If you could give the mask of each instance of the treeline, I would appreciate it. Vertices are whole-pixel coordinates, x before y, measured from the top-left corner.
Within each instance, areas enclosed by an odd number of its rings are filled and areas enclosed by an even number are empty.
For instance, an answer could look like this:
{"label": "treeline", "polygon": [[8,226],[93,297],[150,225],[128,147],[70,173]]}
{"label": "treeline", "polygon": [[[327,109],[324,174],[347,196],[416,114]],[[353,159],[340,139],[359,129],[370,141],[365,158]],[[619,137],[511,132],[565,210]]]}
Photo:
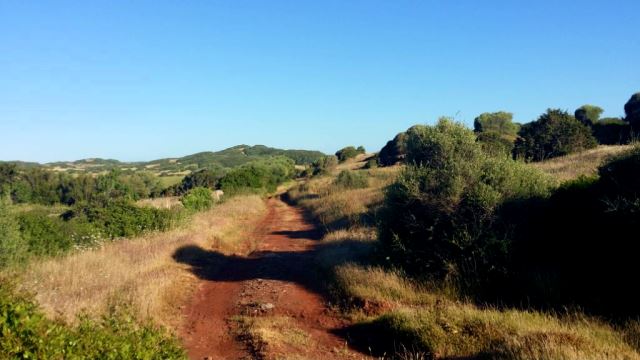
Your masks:
{"label": "treeline", "polygon": [[[583,105],[572,114],[558,109],[549,109],[536,120],[523,125],[513,122],[513,113],[505,112],[483,113],[474,119],[474,131],[483,148],[493,154],[507,154],[516,159],[522,159],[526,161],[539,161],[596,147],[599,144],[611,145],[631,143],[640,133],[640,93],[636,93],[628,100],[624,107],[626,116],[622,118],[600,118],[604,109],[593,105]],[[403,161],[407,152],[406,145],[407,133],[400,133],[383,147],[378,155],[378,163],[386,167]]]}
{"label": "treeline", "polygon": [[[415,277],[458,290],[461,294],[482,301],[516,305],[526,303],[543,307],[561,307],[575,305],[606,315],[638,315],[638,296],[633,285],[639,274],[634,260],[636,233],[640,220],[640,152],[638,148],[603,165],[597,177],[579,179],[557,187],[553,179],[520,161],[514,159],[508,151],[496,151],[477,140],[477,133],[451,120],[443,119],[433,126],[413,126],[403,136],[403,156],[407,166],[386,192],[384,205],[379,218],[380,239],[391,262]],[[548,117],[567,117],[563,112],[550,111]]]}
{"label": "treeline", "polygon": [[[31,257],[62,255],[70,250],[91,247],[110,239],[134,236],[153,231],[165,231],[178,225],[192,212],[205,210],[211,207],[220,196],[213,197],[213,190],[222,190],[226,197],[244,193],[265,193],[274,192],[278,185],[298,175],[293,160],[287,157],[278,156],[252,162],[230,170],[223,174],[214,170],[204,170],[187,175],[181,183],[167,189],[161,189],[157,178],[145,172],[125,175],[116,170],[99,176],[83,175],[75,176],[34,168],[20,169],[10,164],[0,164],[0,268],[17,264],[23,264]],[[183,206],[170,209],[160,209],[138,206],[135,200],[161,195],[179,195]],[[15,208],[14,204],[27,204],[20,208]]]}
{"label": "treeline", "polygon": [[299,174],[295,167],[295,162],[291,158],[283,156],[276,156],[248,163],[226,171],[206,169],[194,172],[184,177],[181,182],[166,189],[160,193],[164,196],[180,196],[195,188],[200,187],[208,188],[214,190],[222,190],[226,196],[242,193],[263,193],[274,192],[277,186],[284,182],[293,178]]}
{"label": "treeline", "polygon": [[161,184],[157,176],[144,171],[131,174],[124,174],[117,170],[113,170],[105,174],[96,176],[88,174],[71,175],[63,172],[58,172],[36,168],[20,168],[10,163],[1,163],[0,168],[0,194],[10,197],[13,203],[29,203],[51,205],[57,203],[71,205],[81,202],[104,202],[118,199],[135,200],[157,196],[162,192]]}

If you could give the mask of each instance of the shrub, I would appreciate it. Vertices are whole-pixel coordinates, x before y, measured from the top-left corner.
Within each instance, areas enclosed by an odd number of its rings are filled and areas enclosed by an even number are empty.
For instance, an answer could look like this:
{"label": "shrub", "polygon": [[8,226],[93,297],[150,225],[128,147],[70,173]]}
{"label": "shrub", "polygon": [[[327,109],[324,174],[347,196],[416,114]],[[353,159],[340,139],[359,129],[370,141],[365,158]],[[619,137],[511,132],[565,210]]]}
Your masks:
{"label": "shrub", "polygon": [[365,163],[364,168],[365,169],[374,169],[378,167],[378,161],[376,157],[370,159]]}
{"label": "shrub", "polygon": [[197,187],[188,191],[180,200],[184,207],[189,210],[196,211],[200,211],[208,209],[212,207],[213,203],[212,192],[207,188],[201,187]]}
{"label": "shrub", "polygon": [[0,358],[15,359],[147,359],[155,358],[162,359],[182,359],[186,357],[177,340],[151,324],[140,323],[124,312],[115,311],[99,320],[81,318],[77,326],[71,327],[61,322],[47,319],[30,299],[14,295],[6,283],[0,282],[0,354]]}
{"label": "shrub", "polygon": [[513,138],[517,135],[520,126],[512,122],[513,118],[513,114],[508,112],[500,111],[501,112],[488,113],[484,113],[475,118],[474,123],[474,131],[478,133],[486,133],[490,132],[495,133]]}
{"label": "shrub", "polygon": [[219,183],[219,181],[224,175],[221,170],[204,169],[192,173],[184,177],[180,183],[172,186],[162,191],[162,194],[166,196],[183,195],[192,189],[198,187],[202,187],[212,189],[216,189]]}
{"label": "shrub", "polygon": [[319,159],[312,164],[312,175],[322,175],[327,174],[334,170],[338,163],[337,157],[333,156],[326,156]]}
{"label": "shrub", "polygon": [[625,105],[624,108],[626,116],[625,120],[629,123],[634,130],[640,130],[640,92],[638,92],[631,96],[631,97]]}
{"label": "shrub", "polygon": [[399,162],[403,161],[406,155],[406,131],[398,134],[383,147],[380,151],[378,155],[379,164],[383,166],[391,166]]}
{"label": "shrub", "polygon": [[576,109],[574,114],[576,119],[586,126],[591,126],[595,124],[599,121],[600,117],[604,110],[598,106],[590,105],[584,105]]}
{"label": "shrub", "polygon": [[21,238],[19,231],[19,225],[10,210],[6,197],[0,197],[0,268],[15,264],[21,262],[26,256],[27,248]]}
{"label": "shrub", "polygon": [[296,173],[293,160],[283,156],[257,161],[243,165],[230,171],[220,181],[220,187],[225,193],[229,195],[241,193],[259,193],[272,192],[276,191],[278,185],[294,177]]}
{"label": "shrub", "polygon": [[124,201],[113,201],[106,205],[96,204],[79,204],[72,210],[63,215],[66,220],[80,223],[85,222],[90,224],[106,236],[110,238],[125,237],[136,236],[146,232],[155,231],[166,231],[176,225],[180,218],[180,213],[176,210],[158,209],[147,207],[140,207],[136,206],[132,203]]}
{"label": "shrub", "polygon": [[59,217],[53,217],[45,211],[33,211],[21,213],[18,216],[21,234],[28,248],[29,255],[38,256],[50,256],[63,253],[71,249],[74,244],[71,234],[68,233],[67,224]]}
{"label": "shrub", "polygon": [[517,158],[522,158],[528,161],[540,161],[549,158],[566,155],[571,153],[588,149],[597,146],[597,142],[591,134],[591,129],[582,124],[567,112],[555,109],[550,109],[536,121],[523,125],[519,132],[520,138],[516,140],[514,150],[514,156]]}
{"label": "shrub", "polygon": [[483,150],[488,153],[495,156],[509,156],[512,154],[514,146],[514,141],[510,139],[503,136],[496,132],[491,131],[489,132],[485,132],[479,133],[476,140],[480,143]]}
{"label": "shrub", "polygon": [[361,146],[356,149],[356,148],[352,146],[348,146],[339,150],[335,153],[336,156],[340,162],[343,162],[349,159],[356,157],[357,155],[365,153],[365,149]]}
{"label": "shrub", "polygon": [[551,184],[544,174],[508,158],[488,156],[476,141],[475,134],[462,125],[442,118],[436,126],[414,126],[407,134],[407,159],[409,166],[401,173],[396,182],[387,189],[379,227],[381,240],[394,261],[402,265],[413,274],[443,280],[449,279],[477,281],[500,275],[506,271],[509,243],[502,229],[496,225],[498,208],[507,201],[548,195]]}
{"label": "shrub", "polygon": [[334,181],[335,186],[347,189],[353,189],[364,188],[368,187],[369,182],[366,173],[358,171],[342,170],[338,175]]}
{"label": "shrub", "polygon": [[612,145],[625,144],[629,143],[632,139],[632,135],[631,126],[623,120],[618,118],[606,118],[594,123],[592,127],[594,136],[600,144]]}
{"label": "shrub", "polygon": [[519,296],[528,298],[531,303],[546,306],[576,304],[589,311],[609,315],[635,316],[639,314],[637,306],[638,296],[629,284],[634,282],[640,274],[636,265],[637,230],[640,223],[640,188],[637,181],[640,171],[640,149],[636,149],[608,162],[599,169],[599,177],[583,177],[564,184],[547,200],[537,205],[526,203],[512,208],[511,214],[504,214],[505,222],[510,219],[515,227],[514,237],[513,267],[517,276],[511,289],[519,289]]}

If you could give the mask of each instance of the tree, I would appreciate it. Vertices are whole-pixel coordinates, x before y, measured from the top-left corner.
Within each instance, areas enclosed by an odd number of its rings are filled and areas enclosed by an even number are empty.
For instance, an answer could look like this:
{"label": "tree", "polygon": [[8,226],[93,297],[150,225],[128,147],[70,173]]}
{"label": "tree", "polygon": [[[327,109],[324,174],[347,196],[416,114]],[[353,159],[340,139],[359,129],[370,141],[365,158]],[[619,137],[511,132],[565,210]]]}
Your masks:
{"label": "tree", "polygon": [[208,209],[213,206],[213,202],[212,193],[209,188],[201,187],[195,187],[187,192],[180,200],[184,207],[189,210],[196,211],[200,211]]}
{"label": "tree", "polygon": [[593,125],[599,121],[600,117],[604,110],[598,106],[586,104],[576,109],[574,114],[576,119],[585,125],[589,126]]}
{"label": "tree", "polygon": [[419,276],[458,280],[460,275],[467,277],[490,276],[507,264],[503,261],[510,244],[505,233],[499,229],[493,229],[496,212],[505,201],[516,199],[526,199],[547,194],[550,183],[545,175],[533,168],[506,156],[495,157],[487,154],[476,140],[476,134],[462,124],[456,123],[448,119],[441,119],[435,126],[414,126],[407,132],[406,151],[407,166],[386,190],[384,203],[379,214],[379,236],[384,249],[389,255],[390,260],[404,266],[410,273]]}
{"label": "tree", "polygon": [[406,139],[407,137],[406,132],[401,132],[395,136],[392,140],[388,141],[384,147],[380,151],[378,155],[378,161],[381,166],[391,166],[399,162],[403,161],[406,155]]}
{"label": "tree", "polygon": [[549,158],[566,155],[571,153],[588,149],[597,146],[597,142],[591,133],[591,129],[580,122],[574,117],[565,111],[557,109],[548,109],[546,113],[542,114],[536,121],[523,125],[519,133],[520,137],[516,140],[514,148],[514,157],[518,158],[522,158],[528,161],[540,161]]}
{"label": "tree", "polygon": [[[355,147],[351,146],[347,146],[337,151],[335,154],[339,161],[342,162],[355,157],[359,154],[364,152],[364,148],[361,147],[357,149]],[[362,152],[358,150],[361,148]]]}
{"label": "tree", "polygon": [[626,116],[625,120],[629,123],[634,130],[640,129],[640,92],[638,92],[631,96],[631,97],[625,105],[624,107]]}
{"label": "tree", "polygon": [[592,126],[594,136],[600,144],[611,145],[625,144],[629,143],[632,137],[631,127],[624,119],[618,118],[602,118]]}
{"label": "tree", "polygon": [[10,187],[16,178],[18,174],[15,164],[7,163],[0,163],[0,196],[7,193],[11,191]]}
{"label": "tree", "polygon": [[474,119],[474,130],[477,135],[477,140],[481,144],[483,149],[489,153],[495,155],[511,154],[514,145],[514,141],[517,137],[517,133],[520,128],[520,125],[512,122],[513,114],[508,112],[501,111],[490,113],[483,113]]}
{"label": "tree", "polygon": [[500,111],[499,112],[487,113],[483,113],[474,119],[474,131],[478,133],[483,132],[495,132],[501,135],[505,135],[515,137],[519,129],[519,125],[512,122],[513,118],[513,114],[508,112]]}
{"label": "tree", "polygon": [[311,167],[312,171],[312,175],[320,175],[327,174],[334,170],[338,163],[336,156],[330,155],[331,156],[326,156],[319,159],[314,162]]}

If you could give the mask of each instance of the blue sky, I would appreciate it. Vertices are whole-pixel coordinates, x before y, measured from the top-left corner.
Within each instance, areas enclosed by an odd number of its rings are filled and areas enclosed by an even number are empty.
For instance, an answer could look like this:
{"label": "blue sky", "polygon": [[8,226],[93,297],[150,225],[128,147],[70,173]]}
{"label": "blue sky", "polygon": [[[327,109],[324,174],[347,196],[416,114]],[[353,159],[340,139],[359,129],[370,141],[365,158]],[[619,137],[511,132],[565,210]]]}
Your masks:
{"label": "blue sky", "polygon": [[586,102],[602,106],[606,116],[623,116],[623,105],[634,92],[640,91],[640,40],[637,35],[640,1],[397,1],[158,1],[24,1],[0,0],[0,159],[37,161],[70,160],[88,157],[146,160],[220,149],[241,143],[333,151],[351,143],[376,151],[398,132],[418,123],[432,123],[441,115],[453,116],[469,125],[480,112],[503,110],[514,112],[516,121],[529,122],[550,106],[572,111]]}

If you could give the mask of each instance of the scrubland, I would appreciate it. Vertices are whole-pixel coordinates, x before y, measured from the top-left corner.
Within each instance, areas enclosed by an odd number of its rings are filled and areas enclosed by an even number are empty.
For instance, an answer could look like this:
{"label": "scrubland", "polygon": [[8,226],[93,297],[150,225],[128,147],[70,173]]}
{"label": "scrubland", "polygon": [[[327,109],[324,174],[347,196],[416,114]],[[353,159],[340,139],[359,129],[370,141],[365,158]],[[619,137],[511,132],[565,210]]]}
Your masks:
{"label": "scrubland", "polygon": [[[417,281],[399,268],[390,264],[377,238],[376,219],[384,198],[385,189],[402,170],[402,166],[366,170],[351,170],[366,175],[369,180],[367,187],[348,189],[335,181],[340,169],[328,175],[312,179],[289,191],[290,199],[306,209],[325,227],[326,232],[318,252],[317,260],[325,272],[331,300],[355,324],[346,330],[354,346],[381,358],[420,359],[470,359],[480,358],[505,359],[639,359],[637,322],[629,322],[623,326],[588,315],[579,310],[549,311],[476,302],[461,296],[455,289],[442,284]],[[592,175],[604,156],[624,151],[625,147],[607,147],[593,150],[585,154],[560,159],[563,163],[559,181],[586,174]],[[355,161],[342,166],[349,169],[359,169],[363,163]],[[555,165],[544,163],[534,166],[557,169]],[[556,175],[557,170],[547,170]]]}

